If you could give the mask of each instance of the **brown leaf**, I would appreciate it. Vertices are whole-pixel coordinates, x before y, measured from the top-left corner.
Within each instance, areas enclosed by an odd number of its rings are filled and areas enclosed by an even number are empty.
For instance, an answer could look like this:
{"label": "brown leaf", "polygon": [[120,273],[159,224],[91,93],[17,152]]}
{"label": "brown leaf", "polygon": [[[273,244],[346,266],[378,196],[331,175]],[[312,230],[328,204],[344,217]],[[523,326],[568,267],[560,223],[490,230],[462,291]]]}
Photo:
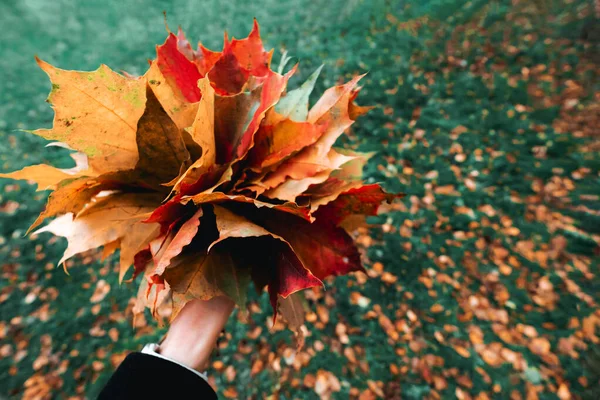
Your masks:
{"label": "brown leaf", "polygon": [[250,272],[249,268],[239,265],[232,256],[236,251],[235,247],[221,244],[211,249],[210,253],[193,251],[173,258],[172,264],[164,273],[165,280],[170,283],[173,291],[173,314],[171,318],[175,317],[178,311],[189,301],[195,298],[203,300],[207,300],[218,295],[227,295],[241,307],[245,307],[247,286],[250,280]]}
{"label": "brown leaf", "polygon": [[453,346],[454,350],[463,357],[468,358],[470,358],[471,354],[470,354],[469,350],[462,346]]}
{"label": "brown leaf", "polygon": [[208,280],[207,275],[207,271],[212,268],[219,260],[214,253],[210,255],[193,253],[191,254],[181,255],[174,259],[172,267],[166,270],[164,274],[165,280],[170,283],[172,291],[172,300],[173,304],[172,308],[171,321],[174,320],[183,307],[190,301],[194,299],[207,300],[224,294],[215,283]]}
{"label": "brown leaf", "polygon": [[549,353],[551,347],[550,343],[547,338],[541,337],[537,337],[531,339],[528,344],[528,347],[531,352],[539,356],[543,356]]}
{"label": "brown leaf", "polygon": [[90,297],[90,302],[95,303],[97,303],[103,300],[110,291],[110,285],[104,280],[102,279],[97,282],[95,290],[91,298]]}
{"label": "brown leaf", "polygon": [[139,156],[135,169],[144,181],[157,185],[167,182],[178,176],[182,165],[188,161],[190,157],[179,129],[164,110],[149,87],[147,87],[145,112],[139,120],[137,127],[137,136],[136,140]]}

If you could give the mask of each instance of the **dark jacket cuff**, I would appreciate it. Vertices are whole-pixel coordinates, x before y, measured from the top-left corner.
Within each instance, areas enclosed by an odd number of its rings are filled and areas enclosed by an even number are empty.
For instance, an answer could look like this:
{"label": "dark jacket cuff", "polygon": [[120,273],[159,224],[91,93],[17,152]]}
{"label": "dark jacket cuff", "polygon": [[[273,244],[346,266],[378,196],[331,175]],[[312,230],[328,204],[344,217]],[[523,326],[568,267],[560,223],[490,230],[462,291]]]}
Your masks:
{"label": "dark jacket cuff", "polygon": [[174,362],[147,354],[136,352],[128,355],[114,373],[98,397],[99,400],[112,399],[130,399],[143,398],[147,400],[160,398],[162,400],[171,398],[184,399],[217,399],[216,394],[210,385],[200,376]]}

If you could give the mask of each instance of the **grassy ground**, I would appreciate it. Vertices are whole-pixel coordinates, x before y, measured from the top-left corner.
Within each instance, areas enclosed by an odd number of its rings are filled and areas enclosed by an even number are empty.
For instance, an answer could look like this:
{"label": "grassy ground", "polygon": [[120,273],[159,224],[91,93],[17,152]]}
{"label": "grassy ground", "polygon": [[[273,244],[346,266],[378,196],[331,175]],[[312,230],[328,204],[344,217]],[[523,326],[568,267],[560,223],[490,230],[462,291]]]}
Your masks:
{"label": "grassy ground", "polygon": [[[210,47],[218,44],[224,29],[237,38],[247,33],[256,15],[267,43],[276,49],[275,63],[284,47],[301,62],[299,82],[322,62],[326,64],[319,89],[367,70],[361,103],[378,105],[342,143],[377,153],[365,171],[370,180],[383,182],[389,190],[407,192],[404,201],[373,221],[373,229],[355,234],[364,251],[369,273],[329,281],[325,292],[307,292],[309,305],[307,345],[295,353],[291,334],[277,326],[269,332],[270,309],[266,295],[252,297],[250,322],[243,324],[232,317],[209,375],[223,397],[336,398],[375,398],[546,399],[593,398],[600,390],[599,312],[600,162],[597,127],[600,115],[598,88],[598,28],[594,31],[592,1],[421,1],[367,0],[234,2],[180,1],[175,8],[157,1],[99,2],[29,0],[0,3],[2,81],[0,85],[0,172],[42,162],[68,167],[68,156],[59,148],[43,148],[43,141],[17,130],[51,125],[52,111],[44,101],[50,85],[33,60],[34,54],[62,68],[92,70],[102,63],[137,74],[165,36],[161,11],[166,8],[171,26],[182,25],[190,38],[199,38]],[[131,301],[136,286],[118,285],[114,260],[99,262],[96,254],[76,261],[68,276],[54,267],[66,245],[62,240],[22,236],[48,196],[26,184],[1,180],[0,193],[0,396],[35,398],[93,398],[124,355],[163,334],[149,318],[131,323]]]}

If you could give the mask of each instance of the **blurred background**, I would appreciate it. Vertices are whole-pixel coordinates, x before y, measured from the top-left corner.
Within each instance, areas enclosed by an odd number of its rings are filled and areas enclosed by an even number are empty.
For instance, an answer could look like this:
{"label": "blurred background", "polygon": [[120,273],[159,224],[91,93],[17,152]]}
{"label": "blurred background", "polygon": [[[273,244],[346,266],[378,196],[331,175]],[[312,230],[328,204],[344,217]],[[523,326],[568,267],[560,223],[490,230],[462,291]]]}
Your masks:
{"label": "blurred background", "polygon": [[[44,141],[20,130],[51,126],[52,110],[44,101],[51,85],[34,61],[34,54],[63,69],[94,70],[99,64],[140,75],[166,34],[162,11],[166,10],[171,30],[181,26],[192,43],[199,40],[209,48],[220,49],[224,29],[234,37],[246,37],[256,16],[267,48],[275,48],[274,65],[285,49],[301,66],[290,86],[297,85],[320,64],[326,64],[315,92],[368,70],[358,103],[377,106],[339,144],[376,153],[364,172],[370,181],[383,182],[388,190],[408,193],[403,201],[372,220],[372,229],[355,232],[369,272],[327,281],[327,291],[308,291],[306,347],[296,352],[291,333],[278,324],[269,331],[272,312],[266,295],[252,294],[247,324],[232,316],[208,375],[222,398],[497,399],[597,399],[600,395],[599,282],[600,240],[600,93],[598,89],[600,26],[600,2],[591,0],[404,0],[148,1],[0,0],[0,173],[43,162],[66,168],[73,163],[63,148],[43,148]],[[23,237],[43,206],[48,192],[35,192],[35,186],[2,179],[0,185],[0,398],[93,398],[125,355],[165,333],[149,316],[132,322],[131,307],[137,284],[118,285],[115,258],[101,261],[99,252],[71,261],[69,277],[55,267],[67,243],[47,235]],[[158,376],[148,376],[148,385],[165,384]]]}

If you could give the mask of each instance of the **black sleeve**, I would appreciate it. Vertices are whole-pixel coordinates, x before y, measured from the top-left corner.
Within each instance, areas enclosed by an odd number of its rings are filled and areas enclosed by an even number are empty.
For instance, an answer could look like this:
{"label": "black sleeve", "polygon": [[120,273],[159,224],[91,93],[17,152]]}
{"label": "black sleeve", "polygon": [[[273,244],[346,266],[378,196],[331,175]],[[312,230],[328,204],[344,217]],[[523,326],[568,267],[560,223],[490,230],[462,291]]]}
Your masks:
{"label": "black sleeve", "polygon": [[217,399],[216,394],[208,383],[202,378],[191,371],[171,361],[150,355],[137,352],[128,355],[114,373],[98,397],[99,400],[134,399],[142,399],[146,400],[159,399]]}

